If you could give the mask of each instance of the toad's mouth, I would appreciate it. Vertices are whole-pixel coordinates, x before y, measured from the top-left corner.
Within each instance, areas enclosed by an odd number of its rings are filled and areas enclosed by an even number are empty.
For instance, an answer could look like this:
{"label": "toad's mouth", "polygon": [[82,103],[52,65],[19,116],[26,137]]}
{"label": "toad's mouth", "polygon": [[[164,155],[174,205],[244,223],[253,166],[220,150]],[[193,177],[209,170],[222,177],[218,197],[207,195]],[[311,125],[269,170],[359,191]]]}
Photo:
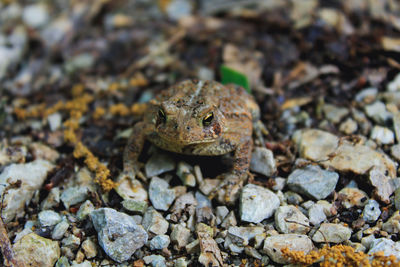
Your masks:
{"label": "toad's mouth", "polygon": [[214,138],[205,138],[197,140],[189,139],[182,138],[176,135],[167,135],[160,133],[158,133],[158,136],[165,141],[168,142],[179,145],[189,146],[192,145],[210,143],[214,142],[217,140]]}

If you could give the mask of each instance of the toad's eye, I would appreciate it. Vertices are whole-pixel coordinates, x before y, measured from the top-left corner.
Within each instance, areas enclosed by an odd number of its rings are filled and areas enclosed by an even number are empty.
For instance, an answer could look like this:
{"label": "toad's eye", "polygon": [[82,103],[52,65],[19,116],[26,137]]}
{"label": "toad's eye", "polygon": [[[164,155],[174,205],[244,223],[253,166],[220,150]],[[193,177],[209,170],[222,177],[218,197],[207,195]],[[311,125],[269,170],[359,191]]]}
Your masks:
{"label": "toad's eye", "polygon": [[158,111],[158,116],[161,121],[165,123],[166,121],[166,116],[164,111],[162,111],[164,110],[160,108]]}
{"label": "toad's eye", "polygon": [[203,124],[203,126],[209,126],[211,123],[214,117],[213,114],[213,112],[208,113],[205,117],[204,117],[202,122]]}

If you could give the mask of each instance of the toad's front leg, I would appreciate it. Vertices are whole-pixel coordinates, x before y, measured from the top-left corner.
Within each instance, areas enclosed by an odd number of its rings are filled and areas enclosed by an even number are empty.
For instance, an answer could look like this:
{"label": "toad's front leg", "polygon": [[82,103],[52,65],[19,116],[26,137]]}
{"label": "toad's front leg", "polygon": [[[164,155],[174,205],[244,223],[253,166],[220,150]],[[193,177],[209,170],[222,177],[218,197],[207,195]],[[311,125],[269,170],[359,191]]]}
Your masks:
{"label": "toad's front leg", "polygon": [[220,184],[210,195],[210,197],[215,197],[213,196],[218,195],[218,200],[224,203],[233,204],[239,196],[240,190],[242,187],[249,174],[249,169],[253,144],[252,140],[251,135],[247,136],[243,136],[240,141],[234,153],[234,159],[233,168],[231,172],[227,173],[221,175],[222,180]]}
{"label": "toad's front leg", "polygon": [[139,122],[134,125],[133,130],[129,138],[123,154],[123,174],[133,179],[138,175],[140,170],[139,165],[138,159],[142,151],[144,145],[146,133],[146,124],[143,122]]}

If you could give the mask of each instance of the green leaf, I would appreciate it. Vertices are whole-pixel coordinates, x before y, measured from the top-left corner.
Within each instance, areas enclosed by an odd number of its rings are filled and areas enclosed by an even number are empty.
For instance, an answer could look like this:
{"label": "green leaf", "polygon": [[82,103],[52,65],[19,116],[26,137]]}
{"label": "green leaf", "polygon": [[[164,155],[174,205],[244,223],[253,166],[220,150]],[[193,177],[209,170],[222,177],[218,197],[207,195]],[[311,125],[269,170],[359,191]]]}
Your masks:
{"label": "green leaf", "polygon": [[240,72],[228,67],[225,65],[221,65],[220,69],[221,77],[221,83],[225,85],[231,83],[244,87],[248,93],[251,93],[250,85],[247,76]]}

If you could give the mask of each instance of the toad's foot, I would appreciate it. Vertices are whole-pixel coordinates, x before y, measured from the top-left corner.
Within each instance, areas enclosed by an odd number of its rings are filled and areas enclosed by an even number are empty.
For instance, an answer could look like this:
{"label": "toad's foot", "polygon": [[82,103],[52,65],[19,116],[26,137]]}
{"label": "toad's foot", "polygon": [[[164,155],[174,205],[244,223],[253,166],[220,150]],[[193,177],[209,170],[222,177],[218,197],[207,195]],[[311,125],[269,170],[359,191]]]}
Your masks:
{"label": "toad's foot", "polygon": [[124,168],[120,175],[120,179],[122,177],[127,177],[133,180],[136,178],[138,178],[144,181],[146,181],[146,177],[140,170],[139,164],[138,164],[128,163],[130,164],[125,164]]}
{"label": "toad's foot", "polygon": [[220,184],[209,194],[209,198],[211,199],[217,196],[217,200],[222,203],[229,204],[234,204],[240,195],[240,191],[244,183],[248,177],[248,174],[246,173],[240,175],[233,173],[226,173],[218,176],[218,178],[222,180]]}

